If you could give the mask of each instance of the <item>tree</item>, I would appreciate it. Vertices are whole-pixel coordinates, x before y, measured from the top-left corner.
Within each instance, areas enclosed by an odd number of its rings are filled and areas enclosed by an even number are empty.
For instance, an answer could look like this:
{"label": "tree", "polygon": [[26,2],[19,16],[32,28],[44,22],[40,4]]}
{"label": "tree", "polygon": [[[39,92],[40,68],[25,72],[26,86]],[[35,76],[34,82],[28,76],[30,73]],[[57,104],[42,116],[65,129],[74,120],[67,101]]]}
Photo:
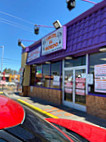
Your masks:
{"label": "tree", "polygon": [[3,71],[8,74],[17,74],[17,71],[15,70],[13,70],[10,68],[7,69],[6,67]]}

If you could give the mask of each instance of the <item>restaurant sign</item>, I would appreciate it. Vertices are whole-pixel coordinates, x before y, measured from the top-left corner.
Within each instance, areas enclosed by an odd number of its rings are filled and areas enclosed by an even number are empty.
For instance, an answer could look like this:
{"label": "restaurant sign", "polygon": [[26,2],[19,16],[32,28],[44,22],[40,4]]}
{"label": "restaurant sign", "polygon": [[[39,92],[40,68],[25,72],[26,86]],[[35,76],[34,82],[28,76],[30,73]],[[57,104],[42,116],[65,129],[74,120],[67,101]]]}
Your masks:
{"label": "restaurant sign", "polygon": [[40,57],[41,46],[39,46],[39,47],[35,49],[28,53],[27,62],[29,62]]}
{"label": "restaurant sign", "polygon": [[51,34],[47,36],[42,39],[42,55],[46,55],[60,50],[62,49],[66,49],[66,27],[61,27],[63,28],[60,28]]}

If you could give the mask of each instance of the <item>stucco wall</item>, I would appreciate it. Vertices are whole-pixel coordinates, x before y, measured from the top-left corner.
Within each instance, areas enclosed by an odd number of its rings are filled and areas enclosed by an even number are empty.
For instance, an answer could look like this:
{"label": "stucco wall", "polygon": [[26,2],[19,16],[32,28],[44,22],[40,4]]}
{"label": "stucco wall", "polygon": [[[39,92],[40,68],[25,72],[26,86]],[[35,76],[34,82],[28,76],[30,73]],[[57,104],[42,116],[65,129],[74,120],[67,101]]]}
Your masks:
{"label": "stucco wall", "polygon": [[29,86],[30,78],[30,66],[26,65],[25,67],[24,76],[23,82],[23,86]]}
{"label": "stucco wall", "polygon": [[21,56],[21,67],[24,68],[26,64],[27,57],[27,53],[23,53]]}

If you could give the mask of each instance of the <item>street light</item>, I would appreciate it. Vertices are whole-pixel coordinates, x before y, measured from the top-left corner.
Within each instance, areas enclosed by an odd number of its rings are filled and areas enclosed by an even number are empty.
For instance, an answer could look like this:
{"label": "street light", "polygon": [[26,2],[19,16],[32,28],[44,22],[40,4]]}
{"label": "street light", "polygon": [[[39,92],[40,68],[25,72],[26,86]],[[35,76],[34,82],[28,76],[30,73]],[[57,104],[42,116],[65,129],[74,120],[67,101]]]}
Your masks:
{"label": "street light", "polygon": [[20,38],[18,41],[18,46],[21,46],[24,50],[26,48],[21,42]]}
{"label": "street light", "polygon": [[41,25],[39,25],[35,24],[34,27],[34,32],[35,34],[39,34],[39,29],[40,27],[47,28],[55,28],[53,26]]}
{"label": "street light", "polygon": [[34,27],[34,33],[38,35],[39,33],[39,31],[40,27],[47,28],[53,28],[57,29],[61,27],[62,27],[62,26],[59,21],[60,20],[56,20],[53,24],[54,26],[41,25],[39,25],[35,24]]}
{"label": "street light", "polygon": [[53,24],[56,30],[57,29],[58,29],[62,27],[61,22],[60,24],[59,20],[56,20]]}
{"label": "street light", "polygon": [[4,50],[4,46],[0,46],[1,49],[2,47],[2,51],[1,62],[1,74],[2,72],[3,66],[3,62]]}

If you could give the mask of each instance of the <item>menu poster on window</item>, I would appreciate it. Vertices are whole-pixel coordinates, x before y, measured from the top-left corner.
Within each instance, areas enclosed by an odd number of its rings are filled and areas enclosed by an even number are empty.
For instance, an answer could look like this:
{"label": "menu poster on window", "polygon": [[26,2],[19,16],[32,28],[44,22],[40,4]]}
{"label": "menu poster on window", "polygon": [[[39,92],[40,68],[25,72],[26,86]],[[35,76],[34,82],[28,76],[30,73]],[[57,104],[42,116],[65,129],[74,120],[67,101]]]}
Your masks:
{"label": "menu poster on window", "polygon": [[97,92],[106,93],[106,78],[105,80],[101,79],[95,79],[95,92]]}
{"label": "menu poster on window", "polygon": [[85,90],[76,89],[76,93],[75,91],[76,95],[85,95]]}
{"label": "menu poster on window", "polygon": [[94,66],[95,80],[95,92],[97,92],[106,93],[106,64],[102,64],[100,65],[96,65]]}
{"label": "menu poster on window", "polygon": [[76,78],[76,82],[80,82],[85,83],[86,82],[86,78]]}
{"label": "menu poster on window", "polygon": [[53,86],[60,86],[60,76],[54,76],[53,79]]}
{"label": "menu poster on window", "polygon": [[65,93],[72,93],[73,91],[73,89],[69,88],[65,88]]}
{"label": "menu poster on window", "polygon": [[73,87],[73,83],[71,82],[67,82],[65,85],[65,87],[67,87],[70,88],[68,87],[72,88]]}
{"label": "menu poster on window", "polygon": [[85,83],[76,83],[76,88],[84,89],[85,87]]}

